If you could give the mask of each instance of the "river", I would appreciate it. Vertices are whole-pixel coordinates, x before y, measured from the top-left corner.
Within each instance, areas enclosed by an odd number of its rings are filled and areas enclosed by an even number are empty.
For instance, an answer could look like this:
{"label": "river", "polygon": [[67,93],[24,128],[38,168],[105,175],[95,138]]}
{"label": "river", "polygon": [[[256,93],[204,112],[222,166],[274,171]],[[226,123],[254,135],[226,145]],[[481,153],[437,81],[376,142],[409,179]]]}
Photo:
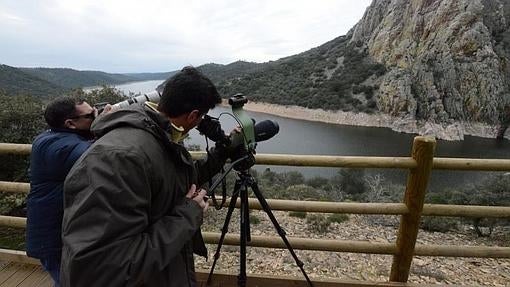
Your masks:
{"label": "river", "polygon": [[[257,121],[268,119],[277,121],[280,127],[280,131],[274,138],[258,143],[257,153],[299,154],[306,155],[367,156],[410,156],[414,135],[395,132],[387,128],[377,128],[330,124],[303,120],[299,120],[261,113],[247,112]],[[493,139],[466,136],[464,141],[437,141],[436,152],[436,157],[487,158],[510,159],[510,141],[497,142]],[[462,171],[432,171],[430,189],[438,190],[477,183],[486,176],[489,172]],[[276,167],[270,165],[271,170],[279,171],[296,170],[301,172],[307,177],[319,176],[330,177],[337,173],[338,169],[332,168]],[[163,81],[144,81],[115,86],[125,93],[148,93]],[[371,169],[366,171],[369,174],[381,173],[386,180],[400,184],[406,184],[407,171],[402,170],[386,169],[377,170]],[[204,139],[195,130],[190,133],[190,139],[187,143],[200,145],[202,149],[206,146]],[[220,119],[225,131],[229,131],[234,125],[234,121],[227,115],[222,115]],[[229,108],[219,107],[211,110],[210,115],[217,116],[221,113],[230,112]],[[263,170],[265,166],[258,166],[256,170]]]}

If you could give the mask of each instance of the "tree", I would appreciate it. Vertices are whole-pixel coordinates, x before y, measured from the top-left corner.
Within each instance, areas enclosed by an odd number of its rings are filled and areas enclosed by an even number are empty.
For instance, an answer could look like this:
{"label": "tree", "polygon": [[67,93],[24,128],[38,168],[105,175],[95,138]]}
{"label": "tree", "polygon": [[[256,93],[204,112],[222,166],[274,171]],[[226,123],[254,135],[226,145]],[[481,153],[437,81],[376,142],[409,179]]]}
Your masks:
{"label": "tree", "polygon": [[[120,91],[113,87],[108,86],[104,86],[100,89],[96,89],[86,92],[82,89],[76,89],[70,92],[69,95],[77,97],[82,99],[92,105],[99,103],[105,102],[113,104],[126,100],[126,96]],[[137,95],[132,95],[135,96]]]}
{"label": "tree", "polygon": [[337,175],[334,176],[331,180],[333,185],[339,186],[342,191],[349,195],[352,199],[357,200],[362,199],[363,195],[367,190],[365,178],[365,173],[364,169],[359,169],[352,168],[348,169],[340,169]]}
{"label": "tree", "polygon": [[[435,192],[427,194],[425,203],[440,204],[471,205],[494,206],[510,206],[510,173],[489,176],[481,182],[460,190],[452,189],[446,189],[439,192]],[[495,226],[499,224],[509,224],[510,221],[507,219],[475,218],[473,219],[468,219],[472,224],[478,236],[483,237],[490,236]],[[430,221],[424,220],[429,228],[438,229],[442,231],[446,230],[448,226],[453,227],[457,222],[443,217],[441,220]]]}
{"label": "tree", "polygon": [[[468,204],[492,206],[510,206],[510,172],[489,177],[479,185],[475,185],[472,189],[468,190],[469,200]],[[495,226],[499,223],[504,223],[509,224],[509,220],[503,220],[489,219],[475,218],[473,221],[473,225],[478,236],[490,236]],[[481,227],[487,227],[487,233],[484,233]]]}
{"label": "tree", "polygon": [[[7,143],[11,143],[30,144],[36,135],[44,130],[46,125],[43,118],[43,102],[38,98],[30,96],[20,96],[12,97],[8,96],[4,93],[0,93],[0,142]],[[3,163],[0,167],[0,180],[17,181],[27,181],[28,157],[16,155],[0,155],[0,159]]]}
{"label": "tree", "polygon": [[[31,144],[35,137],[47,127],[44,118],[44,110],[47,102],[40,98],[28,95],[16,96],[10,96],[0,91],[0,142],[7,143]],[[3,163],[0,167],[0,180],[11,181],[28,181],[28,157],[15,155],[0,155],[0,159]],[[125,96],[119,91],[114,88],[104,86],[102,89],[86,92],[81,89],[74,90],[66,95],[83,99],[91,104],[102,102],[116,103],[120,101],[125,100]]]}

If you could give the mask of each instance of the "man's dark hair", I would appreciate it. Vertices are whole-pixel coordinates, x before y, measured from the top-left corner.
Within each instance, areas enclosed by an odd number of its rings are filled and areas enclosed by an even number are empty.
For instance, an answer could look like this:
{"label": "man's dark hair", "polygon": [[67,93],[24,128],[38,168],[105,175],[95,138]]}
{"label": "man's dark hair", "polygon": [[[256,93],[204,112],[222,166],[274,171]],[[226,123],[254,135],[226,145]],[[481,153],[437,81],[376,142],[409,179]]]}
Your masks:
{"label": "man's dark hair", "polygon": [[158,106],[158,110],[166,114],[167,116],[174,117],[197,110],[202,114],[207,113],[210,109],[214,108],[216,104],[221,103],[221,98],[217,90],[212,81],[195,68],[190,66],[182,68],[182,70],[170,78],[166,84]]}
{"label": "man's dark hair", "polygon": [[84,100],[73,97],[66,96],[64,97],[59,97],[51,101],[47,106],[44,113],[44,117],[48,125],[52,128],[63,128],[66,120],[75,116],[76,116],[76,105],[83,104]]}

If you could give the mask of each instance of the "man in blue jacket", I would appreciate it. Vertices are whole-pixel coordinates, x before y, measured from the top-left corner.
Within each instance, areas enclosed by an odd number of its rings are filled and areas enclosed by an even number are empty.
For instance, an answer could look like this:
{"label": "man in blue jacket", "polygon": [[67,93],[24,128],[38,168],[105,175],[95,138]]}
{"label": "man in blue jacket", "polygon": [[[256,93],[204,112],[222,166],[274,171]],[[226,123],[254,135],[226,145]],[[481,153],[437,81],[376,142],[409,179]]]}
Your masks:
{"label": "man in blue jacket", "polygon": [[45,269],[51,276],[55,282],[55,286],[60,286],[59,279],[62,243],[61,238],[61,232],[63,212],[63,189],[64,181],[69,171],[75,162],[91,145],[93,137],[90,127],[97,114],[96,110],[83,100],[78,100],[71,97],[60,97],[48,104],[44,114],[45,119],[50,129],[37,136],[33,143],[30,161],[30,177],[31,189],[27,199],[27,227],[26,232],[27,252],[28,256],[40,259]]}

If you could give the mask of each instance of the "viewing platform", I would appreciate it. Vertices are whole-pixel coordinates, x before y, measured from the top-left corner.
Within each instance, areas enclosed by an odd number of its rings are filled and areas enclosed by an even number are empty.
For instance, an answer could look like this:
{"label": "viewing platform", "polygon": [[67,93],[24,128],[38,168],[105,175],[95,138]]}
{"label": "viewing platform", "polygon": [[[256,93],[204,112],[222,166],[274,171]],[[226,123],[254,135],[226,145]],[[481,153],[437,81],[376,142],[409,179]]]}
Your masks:
{"label": "viewing platform", "polygon": [[[409,282],[414,256],[491,258],[510,259],[510,247],[502,246],[467,246],[463,245],[423,244],[418,243],[420,219],[425,216],[510,219],[510,206],[491,206],[424,204],[428,183],[433,170],[510,171],[510,160],[496,159],[444,158],[434,157],[436,140],[425,137],[415,137],[411,157],[316,156],[257,154],[256,159],[257,164],[272,165],[356,168],[384,168],[405,169],[409,171],[403,202],[389,203],[367,203],[279,200],[267,199],[272,210],[328,213],[375,215],[396,215],[401,218],[395,241],[388,243],[362,241],[355,238],[349,240],[319,239],[288,237],[289,241],[294,249],[320,251],[388,255],[393,257],[387,281],[377,282],[362,280],[326,279],[311,277],[316,287],[359,286],[438,286]],[[27,257],[23,251],[2,249],[0,253],[1,266],[0,277],[0,286],[51,286],[51,279],[40,267],[37,260]],[[249,274],[247,286],[308,286],[302,277],[277,276],[266,274]],[[286,248],[281,239],[276,236],[254,236],[247,246],[269,248]],[[29,155],[31,145],[9,144],[0,144],[0,154]],[[29,192],[29,184],[16,182],[0,182],[0,192],[25,193]],[[237,286],[237,274],[215,273],[213,286]],[[0,225],[25,229],[26,218],[7,216],[0,216]],[[204,232],[204,239],[207,244],[218,244],[220,233]],[[228,233],[224,245],[239,245],[239,235]],[[208,274],[208,270],[198,270],[197,276],[203,287]],[[261,209],[256,200],[250,198],[249,203],[250,209]],[[193,152],[193,157],[198,158],[204,156],[204,152]]]}
{"label": "viewing platform", "polygon": [[[0,287],[53,287],[53,282],[49,274],[44,271],[40,265],[34,264],[26,264],[14,262],[2,262],[0,265]],[[297,278],[287,277],[265,276],[259,275],[257,276],[248,276],[248,282],[247,286],[268,286],[291,287],[308,286],[304,281]],[[413,286],[436,286],[430,285],[390,282],[384,283],[371,282],[366,282],[339,280],[335,281],[331,280],[327,281],[314,279],[313,282],[315,287],[343,287],[351,286],[355,287],[378,286],[398,287]],[[214,282],[211,286],[217,287],[222,286],[237,286],[237,275],[215,272]],[[196,287],[205,287],[208,274],[208,270],[197,270],[197,278],[200,285]]]}

